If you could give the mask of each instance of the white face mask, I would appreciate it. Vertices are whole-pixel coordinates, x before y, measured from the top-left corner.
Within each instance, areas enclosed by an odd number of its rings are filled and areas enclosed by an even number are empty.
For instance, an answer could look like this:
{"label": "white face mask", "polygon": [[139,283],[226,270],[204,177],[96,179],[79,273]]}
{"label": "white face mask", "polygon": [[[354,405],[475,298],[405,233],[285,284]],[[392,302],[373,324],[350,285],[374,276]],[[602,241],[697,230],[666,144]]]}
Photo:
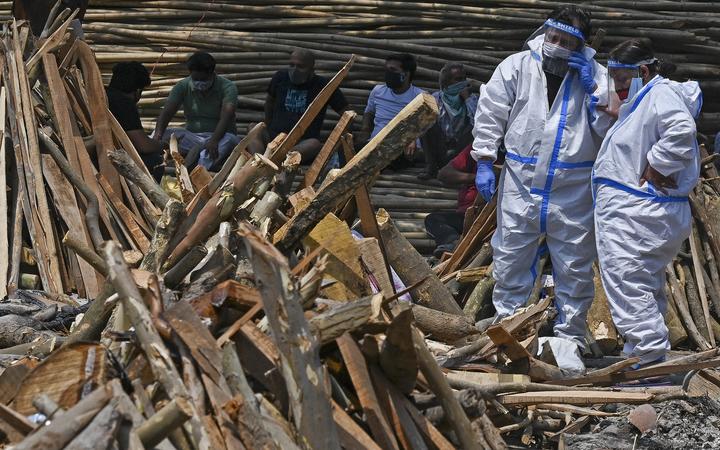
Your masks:
{"label": "white face mask", "polygon": [[571,57],[572,51],[564,47],[547,42],[543,42],[543,54],[548,57],[567,60]]}

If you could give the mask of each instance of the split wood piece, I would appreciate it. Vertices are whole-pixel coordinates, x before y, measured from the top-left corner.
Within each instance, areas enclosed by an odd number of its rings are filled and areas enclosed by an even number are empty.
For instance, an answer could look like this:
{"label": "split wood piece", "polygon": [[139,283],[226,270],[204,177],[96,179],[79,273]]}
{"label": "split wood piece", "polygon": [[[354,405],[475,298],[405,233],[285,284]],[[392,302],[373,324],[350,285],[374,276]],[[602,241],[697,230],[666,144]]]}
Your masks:
{"label": "split wood piece", "polygon": [[[74,243],[91,253],[95,254],[94,245],[87,232],[86,225],[83,220],[72,185],[62,173],[50,154],[41,155],[43,163],[43,172],[47,183],[53,195],[55,206],[69,230],[73,230],[76,235],[73,239]],[[89,263],[75,251],[77,255],[67,254],[70,266],[74,267],[72,259],[77,260],[77,266],[80,272],[82,287],[78,286],[81,292],[89,298],[95,298],[99,292],[99,283],[102,279]]]}
{"label": "split wood piece", "polygon": [[469,420],[445,378],[445,376],[427,347],[423,338],[419,331],[413,330],[412,337],[420,368],[428,383],[432,391],[438,398],[445,411],[448,422],[455,432],[457,437],[464,449],[479,449],[478,442]]}
{"label": "split wood piece", "polygon": [[368,425],[375,440],[383,449],[399,449],[396,439],[376,395],[365,359],[357,344],[350,335],[344,334],[336,340],[356,391]]}
{"label": "split wood piece", "polygon": [[248,144],[267,127],[264,123],[260,122],[253,127],[243,139],[237,144],[224,163],[220,171],[216,173],[212,180],[207,187],[207,195],[212,196],[225,182],[238,165],[241,166],[252,157],[247,152]]}
{"label": "split wood piece", "polygon": [[259,226],[266,220],[272,220],[275,212],[282,204],[283,198],[273,191],[267,191],[260,200],[256,204],[251,211],[250,218],[253,223]]}
{"label": "split wood piece", "polygon": [[[153,325],[152,318],[143,301],[140,293],[131,274],[122,257],[121,251],[117,244],[111,241],[104,244],[102,249],[109,271],[109,276],[112,283],[119,295],[124,307],[124,312],[133,326],[139,342],[154,375],[170,397],[190,397],[162,339]],[[201,414],[195,409],[193,416],[190,420],[193,442],[200,450],[209,448],[209,438],[200,420]]]}
{"label": "split wood piece", "polygon": [[690,268],[690,265],[686,262],[680,262],[678,270],[682,270],[684,274],[685,286],[685,297],[687,301],[689,309],[692,319],[700,333],[707,342],[710,348],[715,347],[711,344],[710,337],[712,334],[712,328],[708,327],[705,319],[701,302],[698,291],[698,286]]}
{"label": "split wood piece", "polygon": [[431,422],[422,414],[418,410],[413,403],[408,400],[405,396],[401,396],[400,403],[403,405],[418,429],[423,435],[428,443],[440,450],[450,450],[455,448]]}
{"label": "split wood piece", "polygon": [[700,299],[704,322],[708,330],[709,343],[712,347],[716,346],[715,338],[711,330],[712,329],[709,304],[707,296],[707,291],[705,283],[705,279],[703,275],[704,271],[703,267],[705,263],[705,259],[702,253],[701,245],[699,240],[696,226],[693,221],[691,225],[691,233],[689,237],[690,246],[695,277],[697,289]]}
{"label": "split wood piece", "polygon": [[401,280],[407,285],[411,285],[421,279],[427,278],[426,282],[418,289],[411,293],[414,299],[422,306],[452,314],[462,315],[462,311],[455,300],[447,289],[432,271],[427,262],[412,246],[399,231],[395,226],[389,215],[384,209],[380,209],[377,214],[377,220],[386,250],[389,263],[396,271]]}
{"label": "split wood piece", "polygon": [[219,284],[210,292],[194,298],[189,302],[198,315],[211,321],[210,329],[214,329],[221,321],[219,313],[226,308],[230,308],[243,311],[253,307],[257,304],[262,302],[257,289],[240,283],[234,280],[228,280]]}
{"label": "split wood piece", "polygon": [[247,448],[256,448],[266,450],[277,450],[281,448],[278,443],[282,441],[272,433],[280,427],[266,426],[265,419],[260,411],[260,406],[246,378],[238,356],[234,341],[229,341],[223,347],[223,372],[232,393],[235,397],[223,407],[226,412],[231,418],[235,418],[240,438]]}
{"label": "split wood piece", "polygon": [[640,358],[636,357],[632,357],[620,361],[604,368],[593,371],[588,372],[587,375],[591,377],[596,376],[600,376],[607,375],[619,372],[631,366],[640,362]]}
{"label": "split wood piece", "polygon": [[[705,199],[704,193],[699,199],[695,192],[690,192],[689,198],[693,216],[697,218],[704,230],[709,244],[712,250],[715,261],[720,261],[720,235],[718,235],[719,230],[717,223],[717,206],[711,208],[707,201],[702,203],[701,199]],[[709,209],[713,210],[713,214],[709,213]]]}
{"label": "split wood piece", "polygon": [[93,135],[95,140],[99,171],[108,181],[115,192],[122,192],[118,172],[108,158],[110,151],[115,150],[110,119],[110,114],[107,107],[108,102],[101,74],[91,48],[83,40],[78,40],[76,48],[77,63],[82,72],[84,82],[88,95],[88,106],[90,113]]}
{"label": "split wood piece", "polygon": [[675,304],[691,339],[696,343],[701,350],[709,350],[711,347],[707,340],[701,334],[692,318],[684,290],[680,285],[671,261],[666,268],[667,277],[671,287],[671,293],[675,300]]}
{"label": "split wood piece", "polygon": [[667,309],[665,313],[665,322],[668,329],[671,348],[675,348],[688,340],[688,334],[683,324],[678,311],[677,302],[668,283],[665,283],[665,292],[668,300],[667,305]]}
{"label": "split wood piece", "polygon": [[578,418],[568,425],[559,431],[555,433],[548,436],[548,440],[553,441],[559,440],[561,435],[568,434],[573,434],[577,433],[590,422],[590,416],[585,415]]}
{"label": "split wood piece", "polygon": [[380,246],[378,240],[374,238],[364,238],[356,242],[361,255],[361,259],[365,269],[384,297],[389,298],[395,294],[395,289],[390,277],[390,273],[386,259],[383,250]]}
{"label": "split wood piece", "polygon": [[376,365],[370,365],[370,371],[373,385],[376,392],[382,408],[388,415],[396,436],[402,448],[406,450],[428,450],[428,447],[407,410],[404,408],[400,399],[404,397],[390,381],[385,377],[383,372]]}
{"label": "split wood piece", "polygon": [[354,111],[350,110],[344,112],[341,116],[336,125],[326,140],[321,149],[306,172],[300,186],[302,188],[314,186],[318,178],[327,164],[330,158],[337,148],[341,138],[346,132],[355,119],[357,114]]}
{"label": "split wood piece", "polygon": [[541,403],[565,403],[577,405],[596,405],[614,403],[641,404],[651,402],[654,396],[650,393],[635,392],[587,391],[572,391],[564,392],[558,391],[536,392],[508,394],[502,394],[498,396],[498,400],[502,405],[511,406],[516,406],[533,405]]}
{"label": "split wood piece", "polygon": [[245,223],[241,223],[239,229],[254,268],[263,300],[263,306],[282,361],[281,368],[288,387],[292,416],[298,431],[312,448],[338,448],[339,444],[337,430],[333,423],[329,399],[324,391],[325,381],[325,374],[320,361],[318,343],[311,333],[300,304],[298,288],[294,288],[287,260],[271,244]]}
{"label": "split wood piece", "polygon": [[310,328],[318,338],[321,345],[331,342],[346,333],[351,332],[372,321],[380,319],[381,306],[383,297],[381,293],[339,305],[315,316],[309,321]]}
{"label": "split wood piece", "polygon": [[139,221],[125,204],[118,194],[114,192],[108,181],[98,172],[97,177],[98,182],[104,191],[106,197],[109,201],[117,215],[120,223],[127,231],[125,234],[129,241],[132,241],[143,254],[147,252],[150,246],[150,242],[141,227]]}
{"label": "split wood piece", "polygon": [[[228,180],[229,184],[220,191],[216,192],[211,199],[207,201],[196,217],[189,215],[185,222],[190,224],[187,233],[183,236],[178,235],[174,242],[178,241],[168,259],[167,266],[172,267],[193,247],[211,236],[218,228],[221,222],[225,220],[246,200],[250,197],[255,187],[270,178],[279,168],[264,156],[254,155],[252,160],[247,163],[234,175]],[[180,228],[185,228],[183,223]]]}
{"label": "split wood piece", "polygon": [[439,275],[443,276],[453,272],[460,268],[467,259],[479,251],[483,241],[488,237],[496,225],[496,217],[497,195],[488,203],[487,202],[468,231],[462,239]]}
{"label": "split wood piece", "polygon": [[6,405],[0,403],[0,419],[12,427],[17,432],[24,436],[27,435],[36,429],[36,425],[31,422],[23,415]]}
{"label": "split wood piece", "polygon": [[108,160],[116,167],[119,173],[129,181],[137,185],[158,208],[164,209],[171,198],[152,178],[139,167],[128,153],[122,149],[110,149],[107,153]]}
{"label": "split wood piece", "polygon": [[80,322],[70,334],[65,341],[63,345],[67,345],[72,343],[86,341],[95,341],[99,340],[102,332],[105,328],[109,320],[116,305],[117,297],[112,298],[114,290],[111,284],[106,283],[103,287],[98,296],[91,302],[90,306],[83,316]]}
{"label": "split wood piece", "polygon": [[600,348],[603,354],[609,354],[615,350],[618,344],[618,334],[611,316],[607,297],[601,281],[598,267],[594,264],[594,277],[595,295],[592,304],[588,313],[587,322],[589,330],[593,338]]}
{"label": "split wood piece", "polygon": [[475,326],[474,321],[466,316],[450,314],[428,308],[418,305],[414,305],[412,309],[416,324],[423,333],[429,334],[432,339],[447,343],[452,343],[469,336],[480,333],[480,332]]}
{"label": "split wood piece", "polygon": [[52,35],[42,42],[42,44],[38,50],[28,60],[25,65],[25,72],[26,70],[29,74],[40,61],[46,53],[52,52],[62,45],[66,38],[65,34],[66,34],[68,28],[80,10],[77,9],[68,16],[60,26]]}
{"label": "split wood piece", "polygon": [[18,182],[24,195],[22,204],[25,217],[33,247],[41,257],[37,259],[39,273],[46,290],[57,293],[64,292],[58,252],[54,236],[54,224],[51,220],[46,191],[44,187],[35,113],[31,96],[28,77],[23,64],[22,51],[18,34],[17,23],[12,26],[13,37],[12,41],[13,47],[5,54],[8,58],[9,75],[8,80],[11,87],[10,103],[15,115],[9,120],[15,146],[16,168],[18,175]]}
{"label": "split wood piece", "polygon": [[[0,222],[0,298],[5,298],[8,293],[8,279],[10,264],[10,236],[8,226],[8,222],[13,223],[7,219]],[[9,141],[5,133],[5,129],[7,114],[7,91],[5,86],[0,87],[0,123],[4,125],[0,131],[0,186],[7,186],[7,159],[8,155],[6,146]],[[8,205],[8,192],[4,188],[0,194],[0,216],[8,218],[11,217]],[[0,75],[5,71],[0,69]]]}
{"label": "split wood piece", "polygon": [[433,97],[427,94],[421,94],[412,101],[346,165],[340,169],[336,178],[320,188],[308,206],[294,216],[275,234],[274,239],[282,252],[294,248],[310,229],[337,206],[347,200],[353,192],[400,155],[404,149],[435,122],[437,115],[437,105]]}
{"label": "split wood piece", "polygon": [[503,352],[512,362],[527,367],[527,372],[531,379],[541,381],[557,380],[563,378],[563,374],[558,367],[548,364],[533,357],[505,328],[502,324],[491,325],[487,330],[486,333],[497,347],[499,351]]}
{"label": "split wood piece", "polygon": [[378,358],[381,367],[386,375],[402,393],[409,394],[413,389],[416,383],[419,367],[416,353],[413,347],[411,334],[413,317],[411,310],[407,305],[400,305],[386,331],[386,338],[382,343]]}
{"label": "split wood piece", "polygon": [[316,117],[326,106],[331,96],[339,87],[342,82],[348,74],[356,59],[355,55],[352,55],[342,69],[324,86],[313,100],[307,107],[301,117],[276,150],[272,154],[270,158],[276,165],[280,165],[285,159],[287,155],[301,139]]}
{"label": "split wood piece", "polygon": [[171,198],[166,204],[155,228],[153,238],[140,266],[140,270],[145,270],[151,272],[158,272],[170,250],[169,244],[177,228],[183,217],[184,211],[184,205],[179,201]]}
{"label": "split wood piece", "polygon": [[317,247],[322,247],[328,257],[327,273],[341,283],[357,297],[368,295],[371,291],[361,265],[360,253],[353,236],[347,224],[332,214],[328,214],[325,218],[318,223],[302,241],[311,250]]}
{"label": "split wood piece", "polygon": [[194,192],[196,192],[205,187],[212,181],[212,176],[204,166],[198,165],[190,172],[190,176]]}
{"label": "split wood piece", "polygon": [[347,450],[382,450],[375,441],[373,441],[363,428],[358,425],[334,400],[332,403],[333,418],[338,429],[339,437],[342,447]]}
{"label": "split wood piece", "polygon": [[63,448],[92,421],[96,414],[100,412],[112,398],[112,391],[109,386],[101,386],[64,413],[62,420],[56,420],[38,430],[13,447],[19,450],[59,450]]}
{"label": "split wood piece", "polygon": [[[171,157],[172,157],[175,165],[175,174],[184,204],[188,204],[196,194],[183,156],[179,152],[177,139],[174,133],[172,133],[169,144]],[[196,149],[198,154],[201,147],[205,145],[201,142],[189,151],[191,152]]]}

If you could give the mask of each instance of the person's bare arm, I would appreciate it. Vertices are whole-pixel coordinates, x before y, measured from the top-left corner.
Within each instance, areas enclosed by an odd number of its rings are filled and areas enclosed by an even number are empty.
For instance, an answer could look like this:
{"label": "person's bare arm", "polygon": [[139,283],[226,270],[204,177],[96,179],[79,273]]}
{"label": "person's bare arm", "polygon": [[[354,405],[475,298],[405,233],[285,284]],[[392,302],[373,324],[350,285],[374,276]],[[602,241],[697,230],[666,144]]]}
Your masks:
{"label": "person's bare arm", "polygon": [[158,140],[152,139],[147,136],[144,130],[139,129],[137,130],[131,130],[126,132],[135,149],[141,154],[150,154],[163,152],[163,144]]}
{"label": "person's bare arm", "polygon": [[156,140],[161,140],[163,135],[165,132],[170,121],[180,108],[180,104],[176,102],[168,100],[164,106],[157,121],[155,129],[152,136]]}
{"label": "person's bare arm", "polygon": [[475,174],[473,173],[462,172],[454,167],[449,163],[439,170],[437,178],[444,185],[449,187],[458,188],[474,184]]}

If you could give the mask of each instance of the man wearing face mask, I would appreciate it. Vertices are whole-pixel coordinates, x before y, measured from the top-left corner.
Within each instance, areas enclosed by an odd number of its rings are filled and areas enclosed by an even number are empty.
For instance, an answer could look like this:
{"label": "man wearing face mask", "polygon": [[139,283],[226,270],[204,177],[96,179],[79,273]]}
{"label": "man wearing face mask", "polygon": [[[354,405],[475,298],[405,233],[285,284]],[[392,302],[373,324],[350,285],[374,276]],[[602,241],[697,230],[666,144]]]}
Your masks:
{"label": "man wearing face mask", "polygon": [[[267,127],[262,135],[250,143],[248,149],[253,153],[263,153],[267,144],[280,133],[289,133],[305,112],[308,107],[328,82],[327,78],[317,75],[314,71],[315,57],[311,51],[303,49],[296,49],[291,53],[288,68],[275,73],[269,84],[265,104],[265,123]],[[325,105],[308,128],[302,138],[293,149],[301,154],[304,164],[312,161],[322,147],[320,136],[325,116],[327,105]],[[327,103],[340,115],[350,106],[341,91],[337,89],[333,93]],[[255,125],[251,124],[249,129]]]}
{"label": "man wearing face mask", "polygon": [[149,86],[151,82],[148,70],[140,62],[122,62],[114,66],[111,80],[106,90],[109,109],[124,130],[145,164],[158,181],[162,175],[163,169],[163,145],[159,141],[149,138],[142,125],[137,105],[145,88]]}
{"label": "man wearing face mask", "polygon": [[[174,132],[179,141],[180,152],[185,155],[192,150],[200,149],[198,164],[212,171],[217,171],[239,140],[236,133],[235,119],[238,91],[233,82],[215,73],[215,59],[207,52],[196,52],[188,59],[187,66],[190,75],[182,80],[173,87],[157,122],[153,138],[167,143]],[[170,121],[182,106],[187,124],[184,128],[166,129]]]}
{"label": "man wearing face mask", "polygon": [[[376,135],[408,104],[416,97],[425,91],[413,85],[412,81],[417,67],[416,59],[410,54],[396,54],[388,57],[385,62],[385,84],[375,86],[369,96],[367,105],[364,112],[362,131],[359,136],[372,138]],[[418,140],[406,148],[404,153],[391,164],[392,168],[398,169],[411,165],[416,149],[421,146]],[[367,141],[361,137],[360,141]]]}
{"label": "man wearing face mask", "polygon": [[492,239],[495,284],[493,301],[499,317],[510,315],[519,307],[525,306],[535,281],[540,239],[545,236],[553,268],[558,315],[554,331],[557,336],[572,340],[584,349],[587,312],[594,297],[592,262],[596,259],[593,226],[593,204],[590,181],[592,166],[603,138],[613,119],[599,108],[607,105],[607,76],[604,68],[593,60],[595,51],[584,44],[591,32],[590,14],[577,6],[563,6],[553,11],[546,22],[544,32],[528,42],[529,49],[510,56],[499,65],[488,83],[481,88],[473,132],[474,138],[472,155],[477,161],[476,185],[479,195],[489,202],[495,191],[494,161],[503,142],[507,151],[504,168],[498,183],[497,229]]}
{"label": "man wearing face mask", "polygon": [[473,120],[477,106],[478,96],[470,93],[470,86],[463,63],[452,62],[447,64],[441,69],[439,79],[440,90],[432,94],[438,105],[439,112],[437,121],[426,133],[423,140],[425,147],[426,171],[419,176],[420,179],[430,179],[436,176],[439,168],[445,164],[463,149],[472,143],[473,138],[472,134]]}

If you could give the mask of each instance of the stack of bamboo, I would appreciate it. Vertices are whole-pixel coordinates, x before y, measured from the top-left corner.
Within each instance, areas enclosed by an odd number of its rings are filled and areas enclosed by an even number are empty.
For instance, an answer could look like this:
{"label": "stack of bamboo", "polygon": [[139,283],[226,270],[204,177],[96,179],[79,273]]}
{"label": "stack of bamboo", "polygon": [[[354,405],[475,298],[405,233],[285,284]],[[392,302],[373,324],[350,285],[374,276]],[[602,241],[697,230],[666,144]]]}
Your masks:
{"label": "stack of bamboo", "polygon": [[[262,106],[269,79],[275,71],[285,67],[289,50],[297,46],[312,49],[318,54],[318,72],[327,74],[338,70],[350,54],[358,55],[357,67],[343,84],[343,90],[357,113],[362,114],[370,88],[383,81],[383,59],[392,52],[415,53],[420,64],[415,84],[429,90],[437,89],[438,71],[447,60],[466,62],[471,77],[479,82],[485,82],[501,60],[521,48],[525,40],[543,21],[549,11],[564,2],[548,1],[427,3],[375,0],[332,0],[310,4],[301,0],[214,1],[201,3],[189,1],[122,1],[92,0],[86,18],[86,37],[96,52],[103,73],[108,75],[114,62],[130,60],[141,61],[153,69],[153,86],[146,92],[142,101],[145,124],[151,129],[165,97],[174,83],[185,75],[183,63],[191,52],[200,49],[212,52],[219,61],[218,71],[236,82],[240,92],[239,128],[262,119]],[[698,78],[705,93],[705,113],[700,122],[700,131],[710,134],[717,131],[720,117],[719,88],[720,65],[717,61],[719,36],[713,25],[720,20],[720,6],[713,2],[655,2],[646,0],[632,3],[615,1],[579,2],[591,11],[595,29],[601,27],[608,32],[599,53],[602,61],[609,48],[628,38],[648,37],[652,40],[660,56],[678,64],[677,79]],[[330,131],[337,117],[331,114],[326,129]],[[0,2],[9,9],[9,2]]]}
{"label": "stack of bamboo", "polygon": [[[86,306],[62,293],[68,286],[43,281],[44,291],[13,289],[9,299],[0,302],[0,439],[18,449],[206,449],[279,448],[506,449],[509,445],[561,445],[565,435],[589,428],[594,419],[609,415],[597,406],[609,403],[647,403],[688,396],[687,387],[607,388],[613,384],[691,370],[702,370],[689,391],[702,395],[718,383],[719,352],[715,349],[676,358],[669,362],[627,373],[622,370],[637,360],[625,359],[581,377],[559,369],[551,348],[538,345],[538,333],[554,315],[548,296],[483,331],[475,326],[473,314],[464,313],[450,291],[400,231],[395,220],[382,209],[376,212],[367,185],[437,119],[437,106],[431,95],[419,95],[356,155],[349,128],[356,113],[344,112],[311,167],[299,175],[300,155],[291,151],[331,94],[349,74],[355,58],[351,58],[320,93],[291,132],[272,141],[263,155],[246,153],[247,141],[265,127],[260,123],[239,143],[217,175],[198,168],[188,172],[173,140],[171,146],[181,198],[172,200],[141,166],[123,132],[109,117],[96,65],[84,42],[63,44],[69,20],[44,42],[28,39],[28,25],[9,24],[3,35],[1,95],[10,132],[3,140],[8,165],[16,165],[9,195],[22,213],[18,229],[26,228],[38,268],[74,257],[87,263],[98,284],[99,294]],[[470,238],[437,271],[484,263],[488,252],[481,245],[492,231],[494,206],[481,210]],[[150,228],[148,245],[128,253],[136,236],[130,224],[141,230],[141,220]],[[334,150],[344,151],[347,164],[322,176]],[[460,283],[487,272],[474,269],[450,278]],[[93,135],[98,171],[82,139]],[[65,249],[57,240],[62,228],[71,230]],[[23,233],[14,229],[12,249],[21,244]],[[38,205],[43,195],[61,214]],[[52,189],[55,178],[63,181],[64,190]],[[59,252],[54,260],[47,249],[52,243]],[[348,227],[357,216],[357,235]],[[107,207],[108,223],[102,219],[102,206]],[[73,214],[61,212],[69,203]]]}

